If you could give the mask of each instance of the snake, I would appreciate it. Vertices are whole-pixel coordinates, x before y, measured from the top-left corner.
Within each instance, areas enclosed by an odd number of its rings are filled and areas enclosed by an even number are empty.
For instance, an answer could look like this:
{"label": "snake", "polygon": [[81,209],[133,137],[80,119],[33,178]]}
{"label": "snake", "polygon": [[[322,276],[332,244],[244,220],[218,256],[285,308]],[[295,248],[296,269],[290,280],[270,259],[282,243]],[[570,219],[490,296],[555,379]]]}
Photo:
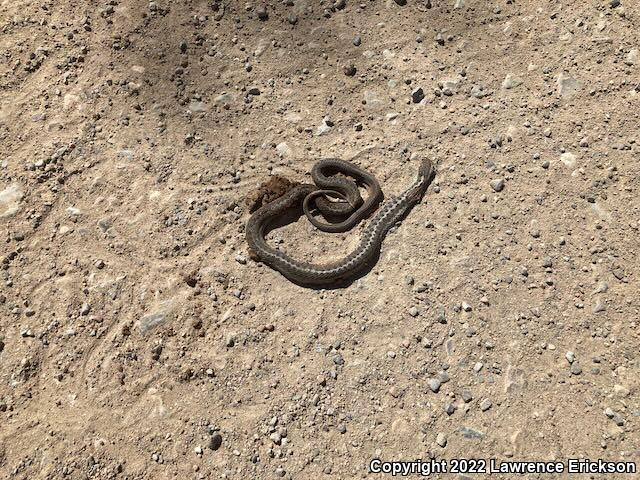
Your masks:
{"label": "snake", "polygon": [[[383,198],[383,193],[377,180],[374,176],[350,162],[333,158],[326,158],[316,163],[313,167],[311,173],[312,180],[320,188],[305,196],[303,203],[303,210],[310,223],[322,231],[334,233],[345,232],[351,229],[363,218],[367,218]],[[311,204],[313,200],[316,208],[325,218],[332,217],[348,217],[340,222],[328,223],[320,221],[311,214]],[[350,175],[366,188],[368,195],[366,201],[363,200],[356,183],[342,176],[338,176],[335,174]],[[342,202],[329,201],[327,195],[340,198]]]}
{"label": "snake", "polygon": [[[268,227],[288,210],[303,204],[305,213],[311,219],[308,209],[311,200],[321,195],[330,194],[338,197],[351,206],[360,204],[353,193],[341,187],[347,184],[336,178],[332,178],[336,183],[325,183],[326,178],[320,181],[321,185],[307,184],[298,184],[283,195],[258,209],[250,216],[245,229],[246,240],[250,249],[260,261],[270,266],[295,283],[305,286],[321,286],[351,279],[360,273],[378,257],[385,235],[397,223],[422,199],[434,174],[433,164],[427,159],[423,159],[419,167],[417,180],[398,196],[392,196],[385,200],[363,231],[359,243],[355,249],[340,260],[325,264],[314,264],[295,259],[286,253],[270,246],[265,239]],[[324,176],[323,172],[331,170],[348,173],[364,181],[372,193],[362,205],[356,209],[356,213],[340,224],[337,228],[349,227],[363,219],[380,202],[377,190],[382,191],[374,177],[360,169],[352,163],[336,159],[323,159],[315,164],[316,179]],[[319,210],[330,207],[322,202],[315,202]],[[322,222],[313,223],[321,229],[325,226]],[[342,210],[344,206],[334,207]]]}

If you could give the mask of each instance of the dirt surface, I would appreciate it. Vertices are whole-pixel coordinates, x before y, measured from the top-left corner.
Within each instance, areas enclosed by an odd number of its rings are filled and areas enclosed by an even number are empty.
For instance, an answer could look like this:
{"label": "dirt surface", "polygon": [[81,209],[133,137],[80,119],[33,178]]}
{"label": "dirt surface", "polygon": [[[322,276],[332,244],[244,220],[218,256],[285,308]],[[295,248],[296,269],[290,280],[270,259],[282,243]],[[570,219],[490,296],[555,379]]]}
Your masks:
{"label": "dirt surface", "polygon": [[[307,478],[383,478],[368,472],[370,459],[397,460],[475,458],[559,460],[575,457],[640,463],[639,230],[640,206],[640,6],[637,1],[465,0],[286,1],[280,2],[0,0],[0,449],[0,477],[18,479]],[[243,232],[249,213],[244,199],[272,174],[306,182],[312,164],[321,157],[348,158],[377,176],[387,196],[399,192],[414,180],[421,155],[433,159],[438,172],[424,199],[385,241],[376,267],[348,287],[323,291],[302,288],[249,258]],[[297,257],[326,262],[350,251],[363,226],[347,234],[319,234],[303,219],[270,235],[270,241]],[[483,478],[487,475],[446,474],[437,478]]]}

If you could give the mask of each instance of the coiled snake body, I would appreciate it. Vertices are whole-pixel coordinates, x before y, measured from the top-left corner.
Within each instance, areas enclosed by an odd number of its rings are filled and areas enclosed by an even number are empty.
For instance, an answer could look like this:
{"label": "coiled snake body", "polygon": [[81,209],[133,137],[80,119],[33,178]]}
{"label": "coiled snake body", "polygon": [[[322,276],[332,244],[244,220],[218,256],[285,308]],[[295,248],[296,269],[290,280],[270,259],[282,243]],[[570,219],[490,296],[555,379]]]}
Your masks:
{"label": "coiled snake body", "polygon": [[[261,261],[269,265],[294,282],[304,285],[326,285],[351,278],[359,273],[377,257],[383,240],[389,229],[402,219],[423,196],[433,175],[433,167],[429,160],[423,160],[419,168],[417,180],[399,196],[390,197],[386,200],[363,232],[358,246],[349,254],[340,260],[332,263],[320,265],[308,263],[294,259],[285,253],[269,246],[265,239],[267,227],[287,210],[303,203],[305,213],[315,226],[326,231],[346,231],[369,214],[382,198],[382,192],[374,177],[348,162],[335,159],[323,159],[314,166],[313,179],[320,185],[299,184],[280,197],[257,210],[250,218],[246,226],[246,237],[249,247]],[[345,221],[335,224],[322,223],[313,218],[309,211],[309,203],[315,198],[316,207],[326,216],[334,214],[339,210],[342,215],[352,214]],[[336,177],[326,177],[323,173],[326,169],[348,173],[365,185],[370,194],[363,203],[356,185],[348,180]],[[345,202],[328,202],[326,198],[319,196],[325,194],[341,197]]]}

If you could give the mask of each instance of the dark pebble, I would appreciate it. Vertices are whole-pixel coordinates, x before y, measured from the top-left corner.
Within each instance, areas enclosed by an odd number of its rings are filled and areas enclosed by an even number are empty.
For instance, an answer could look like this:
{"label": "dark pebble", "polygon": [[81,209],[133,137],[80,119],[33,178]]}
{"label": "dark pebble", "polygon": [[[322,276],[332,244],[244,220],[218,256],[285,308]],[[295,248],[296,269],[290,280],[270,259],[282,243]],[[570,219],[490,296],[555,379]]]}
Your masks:
{"label": "dark pebble", "polygon": [[256,9],[256,13],[259,19],[264,21],[268,19],[268,12],[265,6],[260,6]]}
{"label": "dark pebble", "polygon": [[422,88],[417,88],[411,93],[413,103],[419,103],[426,97]]}
{"label": "dark pebble", "polygon": [[343,68],[343,71],[346,76],[354,76],[356,73],[356,67],[352,65],[348,65]]}
{"label": "dark pebble", "polygon": [[209,447],[210,449],[215,451],[219,449],[221,447],[222,443],[222,436],[218,433],[214,433],[210,438],[209,443]]}

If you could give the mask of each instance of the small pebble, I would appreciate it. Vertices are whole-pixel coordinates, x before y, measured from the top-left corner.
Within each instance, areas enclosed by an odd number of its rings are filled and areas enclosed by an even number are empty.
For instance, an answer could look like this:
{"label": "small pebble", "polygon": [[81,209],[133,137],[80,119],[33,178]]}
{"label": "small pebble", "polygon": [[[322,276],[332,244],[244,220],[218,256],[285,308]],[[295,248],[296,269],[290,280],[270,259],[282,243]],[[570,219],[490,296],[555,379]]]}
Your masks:
{"label": "small pebble", "polygon": [[505,183],[504,179],[500,178],[501,179],[495,179],[490,181],[490,185],[492,189],[496,192],[501,192],[504,188]]}
{"label": "small pebble", "polygon": [[419,103],[426,97],[422,88],[417,88],[412,91],[411,95],[413,103]]}
{"label": "small pebble", "polygon": [[208,445],[210,449],[215,451],[219,449],[221,447],[222,443],[222,436],[218,433],[216,432],[211,435],[209,441],[209,445]]}
{"label": "small pebble", "polygon": [[343,71],[346,76],[353,76],[355,75],[357,71],[355,66],[351,64],[344,67],[343,66]]}
{"label": "small pebble", "polygon": [[429,387],[432,392],[437,393],[440,389],[441,385],[441,381],[436,378],[432,378],[427,381]]}
{"label": "small pebble", "polygon": [[256,9],[256,13],[259,19],[264,21],[268,19],[268,12],[266,8],[266,7],[261,5]]}

